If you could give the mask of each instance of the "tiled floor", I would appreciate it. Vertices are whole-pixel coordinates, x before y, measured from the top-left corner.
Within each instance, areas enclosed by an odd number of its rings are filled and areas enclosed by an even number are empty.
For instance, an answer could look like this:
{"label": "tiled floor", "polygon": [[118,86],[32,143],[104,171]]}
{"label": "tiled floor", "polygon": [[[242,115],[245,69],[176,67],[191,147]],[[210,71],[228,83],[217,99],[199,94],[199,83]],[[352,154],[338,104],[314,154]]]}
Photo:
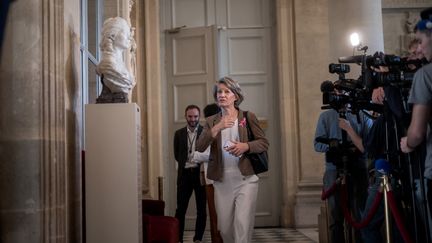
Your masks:
{"label": "tiled floor", "polygon": [[[255,228],[253,236],[252,243],[274,243],[279,242],[302,243],[313,243],[318,242],[318,233],[317,229],[300,229],[300,230],[285,228]],[[184,236],[184,243],[188,243],[193,242],[192,240],[194,232],[192,231],[185,231]],[[204,237],[203,242],[207,243],[211,243],[210,232],[206,230]]]}

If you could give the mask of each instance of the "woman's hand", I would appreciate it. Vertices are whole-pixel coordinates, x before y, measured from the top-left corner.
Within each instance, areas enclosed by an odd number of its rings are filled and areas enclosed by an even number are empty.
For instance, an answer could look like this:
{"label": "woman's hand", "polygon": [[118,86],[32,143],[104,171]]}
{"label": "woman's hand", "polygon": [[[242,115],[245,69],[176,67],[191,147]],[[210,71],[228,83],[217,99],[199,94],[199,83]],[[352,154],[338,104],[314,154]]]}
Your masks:
{"label": "woman's hand", "polygon": [[213,126],[211,130],[213,138],[214,137],[216,137],[219,132],[226,128],[230,128],[234,126],[235,122],[236,119],[233,119],[226,116],[222,116],[222,117],[219,123],[218,123],[214,126]]}
{"label": "woman's hand", "polygon": [[227,116],[223,116],[221,119],[221,121],[216,125],[219,125],[221,129],[219,130],[222,130],[226,128],[230,128],[234,126],[235,122],[235,120],[238,118],[231,118]]}
{"label": "woman's hand", "polygon": [[226,151],[227,151],[234,156],[239,157],[246,152],[249,151],[249,147],[248,143],[244,143],[236,141],[230,141],[234,144],[230,146],[226,148],[225,147]]}

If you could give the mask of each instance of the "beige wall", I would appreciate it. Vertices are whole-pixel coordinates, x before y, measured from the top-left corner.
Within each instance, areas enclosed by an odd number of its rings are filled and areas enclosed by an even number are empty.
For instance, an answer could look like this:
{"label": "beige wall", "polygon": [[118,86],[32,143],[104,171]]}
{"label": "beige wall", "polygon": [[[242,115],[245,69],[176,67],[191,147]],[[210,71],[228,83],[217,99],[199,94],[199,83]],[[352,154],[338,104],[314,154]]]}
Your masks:
{"label": "beige wall", "polygon": [[[81,242],[81,169],[80,160],[82,129],[80,46],[80,12],[79,1],[49,1],[35,0],[31,1],[14,1],[10,10],[0,62],[0,159],[0,222],[2,228],[0,237],[6,242]],[[279,77],[282,145],[283,173],[282,183],[284,191],[282,224],[286,226],[296,225],[293,206],[297,198],[309,195],[318,202],[319,186],[323,172],[323,157],[314,152],[312,142],[321,104],[320,82],[327,79],[334,79],[327,71],[327,66],[330,61],[329,50],[328,0],[278,0],[279,24],[279,47]],[[157,176],[163,173],[161,143],[163,131],[161,116],[161,108],[163,101],[160,78],[158,18],[159,8],[157,0],[147,1],[139,0],[131,23],[137,27],[137,40],[140,50],[137,57],[139,70],[136,99],[143,110],[143,155],[147,197],[157,197]],[[404,25],[407,10],[416,12],[430,4],[430,0],[395,1],[384,0],[383,21],[386,52],[400,54],[400,36],[405,34]],[[108,6],[107,15],[111,15],[118,9]],[[129,1],[123,0],[121,8],[122,15]],[[301,194],[306,188],[311,188],[311,194]]]}

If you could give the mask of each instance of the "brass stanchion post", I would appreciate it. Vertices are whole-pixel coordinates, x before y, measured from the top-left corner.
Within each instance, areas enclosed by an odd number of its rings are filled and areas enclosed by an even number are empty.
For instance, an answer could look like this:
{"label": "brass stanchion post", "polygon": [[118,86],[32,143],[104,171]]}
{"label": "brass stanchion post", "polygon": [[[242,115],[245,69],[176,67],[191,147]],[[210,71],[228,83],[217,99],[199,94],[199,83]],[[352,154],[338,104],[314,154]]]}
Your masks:
{"label": "brass stanchion post", "polygon": [[384,203],[385,215],[386,233],[386,241],[387,243],[391,243],[391,235],[390,230],[391,226],[389,210],[388,199],[387,192],[390,191],[390,187],[387,175],[383,175],[381,185],[383,189],[384,197]]}

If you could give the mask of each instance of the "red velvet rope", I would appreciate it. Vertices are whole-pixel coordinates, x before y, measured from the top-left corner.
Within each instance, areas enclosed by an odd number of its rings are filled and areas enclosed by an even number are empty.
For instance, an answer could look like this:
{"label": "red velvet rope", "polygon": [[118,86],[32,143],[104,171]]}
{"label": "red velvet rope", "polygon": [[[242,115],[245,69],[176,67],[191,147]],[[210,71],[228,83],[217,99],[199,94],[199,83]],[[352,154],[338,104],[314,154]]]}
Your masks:
{"label": "red velvet rope", "polygon": [[336,180],[328,190],[322,189],[321,200],[325,200],[333,194],[336,189],[338,184],[337,185],[338,180]]}
{"label": "red velvet rope", "polygon": [[[341,184],[341,204],[344,216],[346,221],[352,226],[356,229],[363,228],[369,224],[372,218],[375,214],[379,206],[383,196],[383,192],[380,191],[377,193],[371,208],[370,209],[366,218],[365,218],[360,222],[355,222],[347,206],[348,202],[348,197],[347,188],[346,184]],[[403,223],[402,218],[399,212],[395,201],[393,191],[388,191],[387,193],[389,205],[391,209],[398,228],[403,238],[406,243],[412,243],[410,236]],[[338,184],[336,180],[328,190],[322,190],[321,199],[325,200],[332,195],[337,188]]]}
{"label": "red velvet rope", "polygon": [[408,232],[405,227],[403,223],[402,218],[398,210],[398,208],[395,201],[394,196],[392,191],[388,191],[387,194],[388,201],[394,218],[396,222],[398,228],[405,242],[406,243],[411,243],[413,242],[410,237]]}
{"label": "red velvet rope", "polygon": [[379,191],[376,195],[373,203],[366,217],[360,222],[355,222],[351,215],[351,214],[347,206],[348,202],[348,197],[347,188],[346,184],[342,184],[340,198],[341,196],[341,203],[344,216],[346,221],[356,229],[364,228],[364,227],[368,225],[375,214],[380,204],[383,194],[383,193]]}

